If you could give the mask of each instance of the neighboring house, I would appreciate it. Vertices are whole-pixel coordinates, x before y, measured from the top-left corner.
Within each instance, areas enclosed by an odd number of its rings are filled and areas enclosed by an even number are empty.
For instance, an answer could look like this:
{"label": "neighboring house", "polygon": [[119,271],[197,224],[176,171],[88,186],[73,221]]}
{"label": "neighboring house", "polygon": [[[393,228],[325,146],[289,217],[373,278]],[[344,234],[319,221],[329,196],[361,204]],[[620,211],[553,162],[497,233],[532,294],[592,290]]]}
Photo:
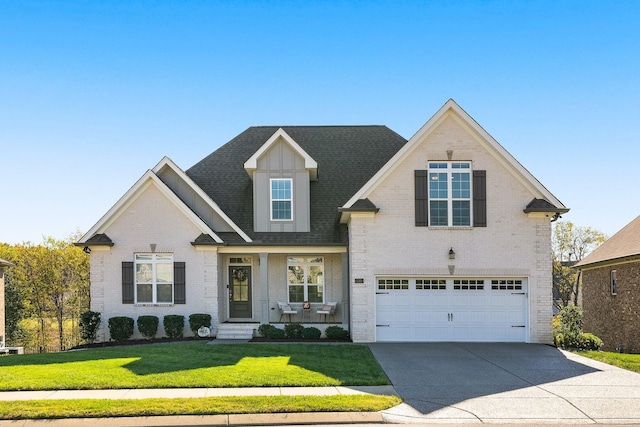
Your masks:
{"label": "neighboring house", "polygon": [[6,343],[5,318],[5,279],[4,277],[6,268],[15,265],[10,262],[0,258],[0,348],[4,348]]}
{"label": "neighboring house", "polygon": [[584,331],[593,333],[604,341],[603,350],[633,353],[640,353],[640,215],[574,266],[582,271]]}
{"label": "neighboring house", "polygon": [[[184,172],[167,157],[147,172],[77,244],[91,250],[91,308],[102,313],[104,340],[107,319],[117,315],[126,316],[209,313],[219,336],[229,324],[279,323],[281,316],[277,302],[285,302],[298,312],[291,320],[320,325],[316,311],[328,302],[338,302],[334,321],[349,330],[354,342],[393,341],[506,341],[551,343],[552,337],[551,221],[569,210],[452,100],[448,102],[408,141],[384,126],[285,126],[251,127]],[[311,310],[302,310],[303,301],[311,302]]]}

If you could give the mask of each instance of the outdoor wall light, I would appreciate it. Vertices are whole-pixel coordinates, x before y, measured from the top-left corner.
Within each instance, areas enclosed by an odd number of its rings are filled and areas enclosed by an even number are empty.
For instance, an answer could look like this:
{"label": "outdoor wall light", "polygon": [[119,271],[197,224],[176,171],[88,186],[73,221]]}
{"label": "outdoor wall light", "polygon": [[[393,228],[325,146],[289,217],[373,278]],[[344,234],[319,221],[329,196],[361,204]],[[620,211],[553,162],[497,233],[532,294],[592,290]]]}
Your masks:
{"label": "outdoor wall light", "polygon": [[448,253],[449,257],[449,259],[453,260],[454,258],[455,260],[455,253],[453,249],[454,248],[451,248]]}

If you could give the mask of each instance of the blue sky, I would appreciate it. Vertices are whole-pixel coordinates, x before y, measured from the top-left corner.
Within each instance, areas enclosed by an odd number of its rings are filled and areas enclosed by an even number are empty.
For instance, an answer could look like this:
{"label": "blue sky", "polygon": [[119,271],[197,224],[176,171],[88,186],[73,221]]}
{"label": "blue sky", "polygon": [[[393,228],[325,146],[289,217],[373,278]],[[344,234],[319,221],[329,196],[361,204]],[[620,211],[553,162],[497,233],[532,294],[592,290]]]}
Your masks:
{"label": "blue sky", "polygon": [[638,161],[640,137],[640,2],[630,1],[224,1],[81,1],[0,2],[0,239],[0,243],[41,242],[44,235],[64,239],[76,230],[87,231],[140,177],[166,154],[185,170],[251,125],[384,124],[408,139],[450,98],[454,99],[571,210],[563,219],[613,234],[640,214]]}

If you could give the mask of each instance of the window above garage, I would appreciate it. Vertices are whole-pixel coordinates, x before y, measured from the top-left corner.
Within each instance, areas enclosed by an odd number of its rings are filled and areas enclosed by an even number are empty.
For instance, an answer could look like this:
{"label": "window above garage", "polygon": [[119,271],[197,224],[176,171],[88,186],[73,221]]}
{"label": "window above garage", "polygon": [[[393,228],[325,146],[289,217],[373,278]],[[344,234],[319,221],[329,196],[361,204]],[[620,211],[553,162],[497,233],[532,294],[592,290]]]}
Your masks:
{"label": "window above garage", "polygon": [[486,171],[473,171],[471,162],[448,162],[440,161],[428,163],[428,170],[415,170],[416,226],[449,227],[486,227]]}

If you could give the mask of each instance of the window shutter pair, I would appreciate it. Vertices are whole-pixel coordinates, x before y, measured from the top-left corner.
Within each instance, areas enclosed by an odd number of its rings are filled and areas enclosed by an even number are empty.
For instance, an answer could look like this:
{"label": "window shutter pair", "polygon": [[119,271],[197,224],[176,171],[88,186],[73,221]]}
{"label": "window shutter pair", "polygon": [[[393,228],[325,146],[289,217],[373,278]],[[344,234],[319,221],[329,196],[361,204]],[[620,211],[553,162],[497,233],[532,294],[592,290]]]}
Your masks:
{"label": "window shutter pair", "polygon": [[[429,200],[429,183],[427,170],[414,170],[415,182],[415,226],[428,226]],[[473,170],[473,227],[487,227],[486,202],[486,170]]]}
{"label": "window shutter pair", "polygon": [[[127,261],[122,263],[122,304],[134,304],[134,262]],[[185,262],[174,262],[174,304],[186,304],[186,285]]]}

